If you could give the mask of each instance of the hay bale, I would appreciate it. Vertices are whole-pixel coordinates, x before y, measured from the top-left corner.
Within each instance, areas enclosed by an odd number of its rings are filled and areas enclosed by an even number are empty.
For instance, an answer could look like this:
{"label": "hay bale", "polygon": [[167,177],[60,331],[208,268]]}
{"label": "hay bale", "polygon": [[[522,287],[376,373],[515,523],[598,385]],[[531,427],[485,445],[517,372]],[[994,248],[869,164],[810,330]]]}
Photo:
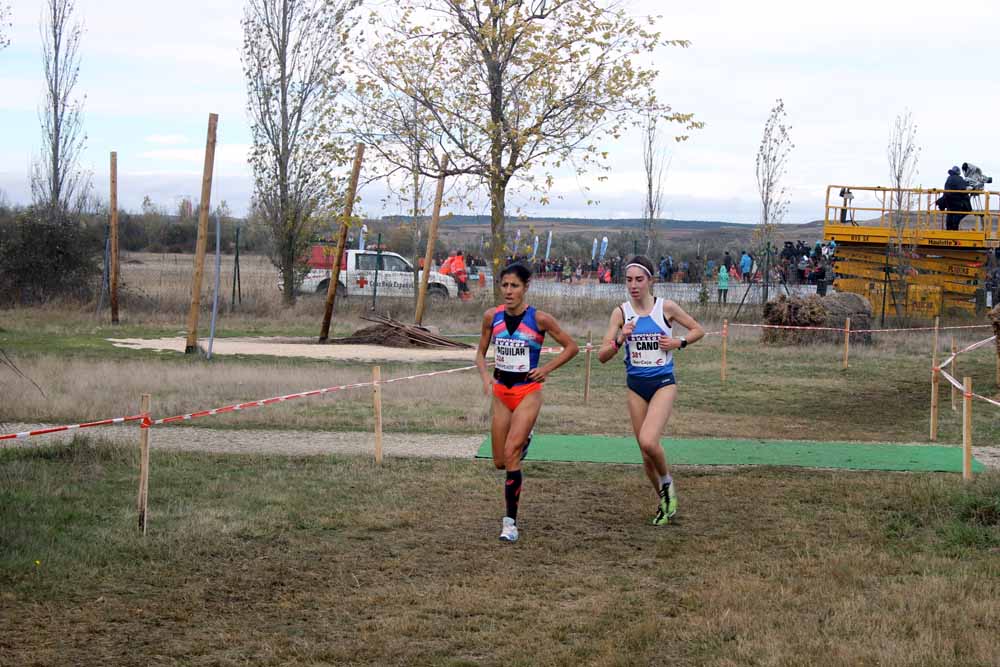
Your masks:
{"label": "hay bale", "polygon": [[[815,331],[804,328],[809,327],[842,328],[847,317],[851,317],[852,329],[869,329],[871,324],[872,308],[867,299],[856,294],[838,293],[823,297],[812,295],[805,297],[792,297],[782,295],[764,305],[764,324],[799,327],[804,330],[786,329],[764,329],[761,339],[764,344],[795,345],[819,342],[842,342],[843,334],[838,331]],[[852,342],[871,343],[871,334],[866,333],[851,335]]]}
{"label": "hay bale", "polygon": [[[850,317],[852,330],[863,330],[872,328],[873,316],[873,308],[868,299],[863,296],[848,292],[838,292],[823,298],[827,311],[826,326],[835,327],[843,327],[846,319]],[[859,334],[857,338],[852,333],[851,342],[871,343],[871,334]]]}

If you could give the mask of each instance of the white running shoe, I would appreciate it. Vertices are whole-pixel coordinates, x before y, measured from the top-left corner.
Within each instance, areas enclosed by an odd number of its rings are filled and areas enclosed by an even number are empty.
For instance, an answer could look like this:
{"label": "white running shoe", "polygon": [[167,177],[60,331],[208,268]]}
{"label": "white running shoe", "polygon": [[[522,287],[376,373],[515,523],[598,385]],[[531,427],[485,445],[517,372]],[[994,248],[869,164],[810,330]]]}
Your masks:
{"label": "white running shoe", "polygon": [[519,536],[515,520],[509,517],[503,517],[502,530],[499,540],[513,543],[517,541]]}

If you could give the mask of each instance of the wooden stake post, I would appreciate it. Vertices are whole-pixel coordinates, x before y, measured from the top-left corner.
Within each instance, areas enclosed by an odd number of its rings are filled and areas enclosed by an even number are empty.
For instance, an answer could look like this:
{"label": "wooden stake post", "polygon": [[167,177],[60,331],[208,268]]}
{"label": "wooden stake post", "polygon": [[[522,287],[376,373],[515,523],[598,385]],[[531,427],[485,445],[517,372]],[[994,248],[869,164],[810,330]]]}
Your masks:
{"label": "wooden stake post", "polygon": [[112,324],[119,324],[118,288],[119,278],[119,241],[118,218],[117,175],[117,152],[111,152],[110,157],[110,281],[109,289],[110,293],[111,318]]}
{"label": "wooden stake post", "polygon": [[591,382],[592,348],[593,350],[592,339],[592,332],[588,330],[587,345],[585,353],[585,373],[584,396],[584,403],[588,405],[589,401]]}
{"label": "wooden stake post", "polygon": [[420,278],[414,322],[418,325],[422,325],[422,318],[424,314],[429,274],[433,259],[433,252],[436,242],[445,182],[445,172],[448,165],[448,157],[446,154],[442,160],[441,173],[438,179],[436,192],[427,237],[427,243],[424,258],[424,266]]}
{"label": "wooden stake post", "polygon": [[940,371],[936,364],[932,370],[931,403],[930,428],[929,440],[936,441],[938,432],[939,402]]}
{"label": "wooden stake post", "polygon": [[938,432],[939,402],[940,369],[938,368],[939,317],[935,317],[934,340],[932,355],[931,407],[930,424],[930,430],[929,437],[930,441],[936,441]]}
{"label": "wooden stake post", "polygon": [[847,370],[849,366],[849,352],[850,336],[851,322],[850,318],[846,318],[845,322],[844,345],[842,368],[843,370]]}
{"label": "wooden stake post", "polygon": [[[956,354],[957,350],[955,338],[953,335],[951,338],[951,347],[952,361],[950,365],[950,373],[957,381],[957,358]],[[958,392],[954,385],[951,385],[951,402],[952,410],[958,412]]]}
{"label": "wooden stake post", "polygon": [[[144,426],[140,431],[140,467],[139,484],[137,504],[138,508],[138,526],[144,536],[147,532],[148,516],[148,488],[150,459],[149,454],[149,442],[150,428]],[[141,394],[140,412],[145,416],[149,415],[151,400],[150,394]]]}
{"label": "wooden stake post", "polygon": [[728,319],[724,319],[723,323],[722,334],[721,372],[721,381],[724,385],[727,380],[727,359],[728,337]]}
{"label": "wooden stake post", "polygon": [[968,480],[972,480],[972,381],[971,377],[967,376],[964,379],[963,410],[963,479]]}
{"label": "wooden stake post", "polygon": [[363,143],[358,142],[345,204],[345,214],[341,226],[336,252],[331,269],[331,275],[326,297],[325,310],[319,338],[320,343],[326,342],[329,337],[329,331],[339,282],[340,264],[345,252],[347,237],[353,214],[353,208],[365,147]]}
{"label": "wooden stake post", "polygon": [[381,385],[381,375],[379,366],[373,366],[373,395],[374,413],[375,435],[375,462],[380,465],[382,461],[382,408]]}
{"label": "wooden stake post", "polygon": [[937,364],[939,347],[939,317],[935,317],[933,340],[933,349],[932,354],[933,364],[936,368]]}
{"label": "wooden stake post", "polygon": [[199,212],[199,219],[190,306],[187,324],[187,337],[185,351],[186,355],[193,353],[198,349],[197,344],[198,336],[197,332],[204,265],[207,243],[207,233],[215,155],[218,114],[210,113],[209,117]]}

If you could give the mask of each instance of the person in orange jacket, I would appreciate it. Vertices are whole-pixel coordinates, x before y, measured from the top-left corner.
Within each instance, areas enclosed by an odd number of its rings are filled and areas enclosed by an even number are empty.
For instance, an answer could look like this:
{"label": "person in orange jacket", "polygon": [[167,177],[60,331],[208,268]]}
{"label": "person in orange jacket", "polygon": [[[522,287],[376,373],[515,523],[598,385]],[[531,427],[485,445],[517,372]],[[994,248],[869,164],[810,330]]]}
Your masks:
{"label": "person in orange jacket", "polygon": [[451,270],[458,286],[459,296],[464,300],[470,298],[469,288],[467,283],[468,279],[468,275],[463,254],[460,249],[451,260]]}

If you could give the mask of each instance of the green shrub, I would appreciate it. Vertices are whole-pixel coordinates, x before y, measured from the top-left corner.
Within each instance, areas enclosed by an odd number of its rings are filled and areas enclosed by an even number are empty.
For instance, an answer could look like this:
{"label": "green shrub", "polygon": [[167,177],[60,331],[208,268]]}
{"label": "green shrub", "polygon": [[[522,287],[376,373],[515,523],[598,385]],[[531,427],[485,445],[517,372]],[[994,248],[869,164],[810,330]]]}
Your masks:
{"label": "green shrub", "polygon": [[52,213],[34,208],[28,208],[0,218],[0,305],[30,305],[43,303],[59,298],[89,299],[100,284],[101,272],[100,265],[103,243],[99,229],[85,227],[79,216],[61,212]]}

